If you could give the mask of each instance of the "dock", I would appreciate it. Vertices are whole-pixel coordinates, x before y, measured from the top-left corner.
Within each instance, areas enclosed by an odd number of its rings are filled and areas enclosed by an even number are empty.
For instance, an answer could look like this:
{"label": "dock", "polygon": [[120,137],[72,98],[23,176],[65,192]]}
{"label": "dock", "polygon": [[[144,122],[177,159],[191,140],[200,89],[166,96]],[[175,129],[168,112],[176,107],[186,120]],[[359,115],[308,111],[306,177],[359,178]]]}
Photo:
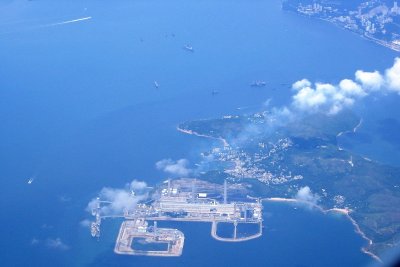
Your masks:
{"label": "dock", "polygon": [[[182,254],[185,238],[183,233],[177,229],[163,228],[157,227],[157,221],[207,222],[211,224],[211,235],[214,239],[225,242],[241,242],[251,240],[262,236],[263,219],[262,212],[263,207],[261,201],[257,199],[242,201],[228,201],[228,186],[226,180],[219,195],[215,191],[218,186],[194,179],[180,179],[175,181],[168,180],[167,184],[159,187],[153,195],[153,199],[144,203],[139,203],[130,210],[125,212],[123,216],[125,220],[121,225],[114,250],[117,254],[152,256],[178,256]],[[232,237],[224,237],[218,236],[218,223],[233,223],[233,230]],[[236,227],[241,224],[257,224],[257,233],[239,235]],[[99,236],[100,226],[99,218],[107,218],[111,216],[101,216],[96,213],[96,236]],[[150,221],[154,222],[154,226],[149,226]]]}
{"label": "dock", "polygon": [[[184,236],[182,232],[176,229],[149,227],[147,221],[139,219],[137,220],[128,220],[123,222],[119,232],[114,250],[115,253],[119,254],[130,255],[153,256],[181,256],[184,244]],[[152,244],[165,244],[164,249],[146,249],[136,248],[136,244],[141,245],[146,245],[150,248]]]}

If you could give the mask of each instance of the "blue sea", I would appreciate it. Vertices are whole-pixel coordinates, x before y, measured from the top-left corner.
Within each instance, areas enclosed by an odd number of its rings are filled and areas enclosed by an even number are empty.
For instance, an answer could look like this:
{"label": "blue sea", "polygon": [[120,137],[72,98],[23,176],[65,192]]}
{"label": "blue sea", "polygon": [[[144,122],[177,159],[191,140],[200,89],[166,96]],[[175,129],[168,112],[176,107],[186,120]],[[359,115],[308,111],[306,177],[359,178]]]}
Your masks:
{"label": "blue sea", "polygon": [[[366,266],[371,260],[359,250],[366,243],[355,234],[351,223],[339,216],[328,216],[321,213],[282,204],[265,204],[266,229],[262,238],[239,244],[221,243],[210,238],[210,224],[172,224],[182,229],[186,237],[183,256],[174,259],[118,256],[112,252],[120,221],[105,221],[102,225],[103,232],[99,241],[92,239],[88,229],[79,224],[90,215],[85,210],[87,204],[104,186],[121,187],[133,179],[142,180],[153,185],[165,179],[167,175],[155,169],[155,162],[165,158],[177,159],[186,158],[194,165],[202,150],[210,147],[210,141],[176,132],[176,125],[187,120],[210,118],[260,109],[269,98],[275,107],[291,102],[290,84],[302,78],[335,83],[344,78],[352,78],[356,69],[382,70],[392,65],[396,53],[329,24],[282,11],[280,0],[212,0],[129,0],[114,1],[76,0],[5,0],[0,2],[0,142],[0,205],[2,212],[0,219],[0,257],[2,266],[294,266]],[[267,80],[267,88],[249,88],[252,80]],[[194,53],[182,49],[186,44],[194,47]],[[26,183],[30,177],[35,177],[32,184]],[[219,91],[218,95],[211,95],[213,90]],[[154,81],[158,82],[159,88],[154,88]]]}

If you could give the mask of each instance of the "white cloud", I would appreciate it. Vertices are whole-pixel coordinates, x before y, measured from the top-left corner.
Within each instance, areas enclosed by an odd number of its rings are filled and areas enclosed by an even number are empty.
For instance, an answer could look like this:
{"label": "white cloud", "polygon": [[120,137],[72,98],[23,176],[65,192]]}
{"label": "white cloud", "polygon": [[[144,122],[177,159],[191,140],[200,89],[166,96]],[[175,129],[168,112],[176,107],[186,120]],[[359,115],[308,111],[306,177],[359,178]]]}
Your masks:
{"label": "white cloud", "polygon": [[310,81],[306,79],[301,79],[303,80],[300,80],[296,82],[292,85],[292,88],[296,90],[299,90],[306,87],[310,87],[311,86],[311,82]]}
{"label": "white cloud", "polygon": [[308,113],[321,112],[332,115],[337,113],[344,109],[352,106],[360,99],[367,96],[372,93],[381,92],[386,93],[392,91],[400,93],[400,58],[396,58],[393,66],[385,71],[385,75],[380,74],[378,71],[370,72],[359,70],[355,72],[355,80],[347,79],[343,79],[337,85],[326,83],[318,83],[312,84],[308,79],[303,79],[294,83],[292,87],[295,92],[293,96],[292,107],[296,113],[299,111]]}
{"label": "white cloud", "polygon": [[[346,79],[341,81],[338,87],[328,83],[316,83],[313,88],[309,83],[299,81],[301,82],[296,85],[297,93],[293,97],[292,105],[296,110],[308,112],[322,112],[330,114],[336,114],[344,108],[353,105],[355,98],[362,97],[366,95],[360,86],[351,80]],[[301,88],[299,84],[306,86]]]}
{"label": "white cloud", "polygon": [[148,187],[146,183],[142,181],[133,180],[130,184],[130,189],[134,191],[140,191],[144,190]]}
{"label": "white cloud", "polygon": [[90,227],[91,223],[91,221],[87,219],[82,220],[79,224],[81,224],[79,225],[86,228]]}
{"label": "white cloud", "polygon": [[87,210],[90,212],[98,206],[100,200],[105,202],[106,204],[100,206],[100,213],[103,215],[120,215],[124,213],[124,211],[131,211],[135,207],[138,202],[147,198],[148,196],[146,189],[148,188],[146,183],[134,180],[130,183],[125,185],[125,188],[120,189],[116,188],[105,187],[99,192],[99,197],[91,200],[88,205]]}
{"label": "white cloud", "polygon": [[396,58],[393,67],[390,68],[386,70],[385,76],[388,88],[399,93],[400,93],[400,58]]}
{"label": "white cloud", "polygon": [[50,238],[45,241],[46,248],[47,247],[52,249],[63,250],[67,250],[71,248],[63,242],[60,238],[56,238],[54,239]]}
{"label": "white cloud", "polygon": [[36,239],[38,238],[33,238],[31,241],[31,245],[34,246],[44,246],[50,249],[65,251],[70,249],[71,248],[60,239],[62,238],[58,238],[58,237],[56,238],[48,238],[44,240]]}
{"label": "white cloud", "polygon": [[176,161],[174,161],[170,159],[165,159],[158,161],[156,164],[156,168],[170,174],[178,176],[186,176],[188,175],[193,171],[187,167],[189,163],[189,161],[185,159],[180,159]]}
{"label": "white cloud", "polygon": [[295,106],[300,109],[307,110],[311,109],[315,109],[322,105],[326,103],[327,100],[325,95],[322,93],[317,91],[317,90],[307,86],[308,87],[301,88],[296,95],[293,96]]}
{"label": "white cloud", "polygon": [[300,188],[295,197],[296,197],[297,200],[311,204],[316,205],[320,199],[321,198],[317,195],[319,194],[313,194],[310,188],[311,187],[306,186],[301,188]]}
{"label": "white cloud", "polygon": [[72,198],[62,195],[58,197],[58,200],[61,202],[69,202],[72,200],[70,199]]}
{"label": "white cloud", "polygon": [[362,97],[367,95],[367,93],[362,89],[361,85],[358,84],[352,80],[348,79],[343,79],[339,84],[339,88],[340,88],[339,92],[344,95],[346,96],[355,97]]}
{"label": "white cloud", "polygon": [[273,107],[268,114],[265,115],[265,125],[267,129],[262,129],[263,133],[268,129],[272,130],[274,126],[280,125],[284,125],[289,121],[290,121],[295,118],[295,115],[291,112],[293,111],[285,106],[279,108]]}
{"label": "white cloud", "polygon": [[35,238],[34,237],[31,241],[31,245],[38,245],[40,242],[41,241]]}
{"label": "white cloud", "polygon": [[355,76],[356,80],[361,83],[362,86],[368,91],[377,91],[381,89],[381,88],[384,84],[384,79],[382,75],[377,71],[371,72],[366,72],[361,70],[357,70],[359,71],[356,71]]}

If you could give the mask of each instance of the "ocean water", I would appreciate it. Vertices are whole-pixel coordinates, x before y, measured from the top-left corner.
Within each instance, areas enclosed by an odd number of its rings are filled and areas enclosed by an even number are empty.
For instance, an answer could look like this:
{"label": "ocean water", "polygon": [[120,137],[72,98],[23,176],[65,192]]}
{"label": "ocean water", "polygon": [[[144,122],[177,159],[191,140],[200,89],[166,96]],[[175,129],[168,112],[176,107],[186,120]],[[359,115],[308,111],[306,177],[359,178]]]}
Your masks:
{"label": "ocean water", "polygon": [[[111,252],[114,245],[114,238],[107,240],[103,240],[104,251],[95,257],[88,266],[217,266],[303,266],[365,266],[370,259],[361,253],[358,247],[364,244],[362,240],[353,233],[351,223],[337,214],[325,215],[318,211],[286,204],[276,203],[268,203],[264,204],[265,212],[265,226],[262,238],[246,242],[232,243],[216,241],[210,235],[211,223],[163,223],[159,225],[179,229],[185,233],[185,244],[182,257],[176,258],[163,258],[118,256]],[[115,222],[114,230],[109,224],[106,235],[114,237],[119,225]]]}
{"label": "ocean water", "polygon": [[[268,205],[265,210],[271,216],[266,235],[253,242],[232,245],[214,241],[207,235],[209,224],[180,225],[187,237],[184,255],[176,259],[121,257],[113,254],[112,247],[120,222],[106,221],[103,225],[103,235],[99,241],[92,239],[87,228],[80,226],[80,221],[88,217],[85,206],[105,186],[120,187],[135,178],[153,185],[167,177],[155,169],[155,162],[164,158],[188,158],[194,165],[200,151],[210,146],[209,141],[181,134],[175,130],[177,124],[186,120],[214,117],[259,109],[268,98],[274,106],[289,104],[292,93],[287,85],[302,78],[336,83],[344,77],[352,78],[356,69],[381,70],[391,65],[397,54],[328,24],[281,11],[279,0],[197,1],[172,0],[95,1],[8,0],[0,3],[0,182],[2,190],[0,197],[0,237],[2,266],[126,266],[132,264],[158,266],[198,266],[208,260],[209,265],[243,266],[250,263],[257,266],[322,266],[364,266],[370,259],[358,250],[363,243],[347,221],[292,207]],[[248,83],[258,79],[267,80],[267,88],[250,88]],[[181,48],[188,43],[196,52],[191,53]],[[29,177],[36,177],[31,185],[26,184]],[[219,90],[219,94],[212,97],[211,90]],[[154,87],[155,79],[160,85],[159,90]],[[82,18],[89,18],[82,21],[70,22]]]}
{"label": "ocean water", "polygon": [[356,109],[362,120],[361,126],[357,128],[356,132],[349,132],[339,138],[340,146],[348,150],[380,163],[400,167],[400,110],[398,104],[400,100],[400,96],[394,93],[378,97],[374,97],[367,99]]}

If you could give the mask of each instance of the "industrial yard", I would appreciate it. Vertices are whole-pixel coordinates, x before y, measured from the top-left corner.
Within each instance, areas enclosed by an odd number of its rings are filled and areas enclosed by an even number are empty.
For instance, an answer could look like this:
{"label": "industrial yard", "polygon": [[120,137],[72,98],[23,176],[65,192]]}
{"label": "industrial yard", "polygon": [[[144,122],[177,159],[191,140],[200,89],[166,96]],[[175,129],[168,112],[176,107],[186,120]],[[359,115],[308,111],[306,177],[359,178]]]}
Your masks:
{"label": "industrial yard", "polygon": [[[234,242],[245,241],[260,237],[262,233],[262,203],[258,200],[249,200],[244,197],[238,198],[242,189],[236,185],[230,185],[225,181],[223,186],[199,180],[185,178],[187,179],[168,180],[153,191],[149,200],[137,204],[131,209],[126,211],[123,215],[109,216],[101,216],[100,211],[100,205],[105,204],[99,199],[98,209],[93,210],[96,221],[92,223],[92,234],[95,238],[100,236],[100,226],[102,218],[113,217],[122,217],[126,219],[122,224],[117,238],[114,252],[118,254],[154,256],[181,256],[184,243],[184,234],[177,229],[163,228],[157,227],[157,221],[211,222],[211,236],[219,241]],[[237,226],[241,224],[253,224],[258,227],[258,231],[249,235],[238,235]],[[218,235],[218,223],[232,223],[234,227],[232,235],[223,237]],[[240,200],[236,201],[229,201],[230,193]],[[163,248],[154,250],[152,245],[156,245],[164,244]],[[135,248],[135,241],[140,241],[139,246],[143,248]],[[153,221],[154,225],[149,226],[149,221]]]}

